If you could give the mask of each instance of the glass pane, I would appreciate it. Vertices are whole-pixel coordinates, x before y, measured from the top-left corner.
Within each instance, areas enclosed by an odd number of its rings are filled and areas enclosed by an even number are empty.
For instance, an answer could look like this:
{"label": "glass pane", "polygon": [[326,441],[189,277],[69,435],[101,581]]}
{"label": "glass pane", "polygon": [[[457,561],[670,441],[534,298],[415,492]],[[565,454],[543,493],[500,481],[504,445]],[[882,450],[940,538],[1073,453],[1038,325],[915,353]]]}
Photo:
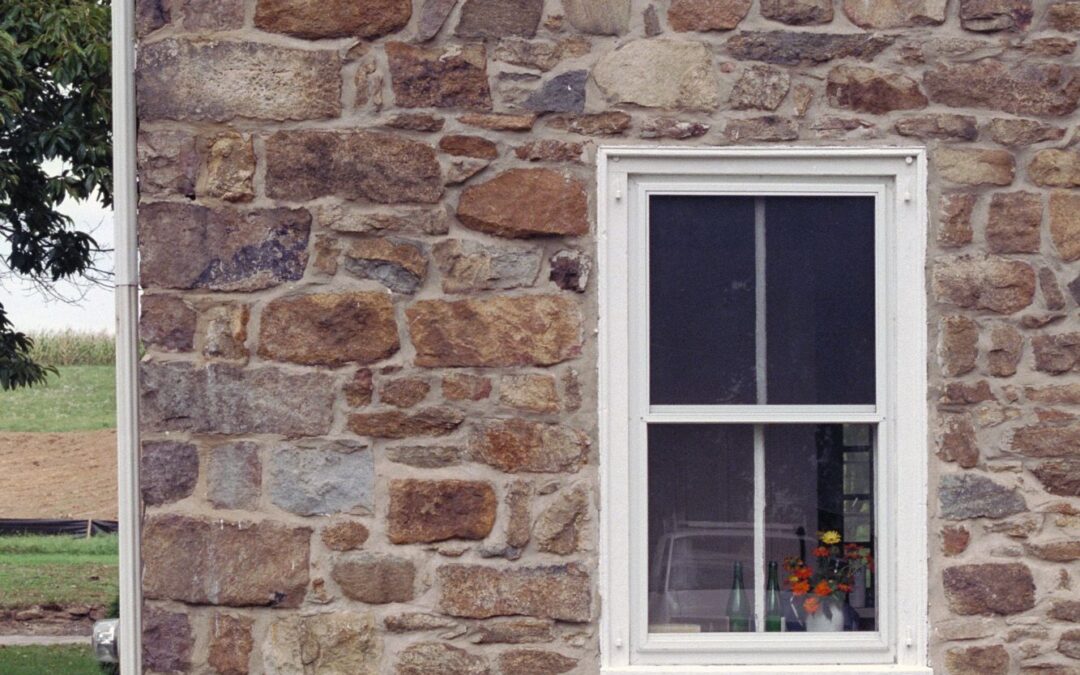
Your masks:
{"label": "glass pane", "polygon": [[781,598],[787,631],[814,629],[825,619],[834,617],[843,630],[876,631],[876,612],[872,573],[866,562],[872,562],[875,542],[873,523],[873,428],[866,425],[825,424],[821,425],[770,425],[764,431],[764,456],[766,487],[766,561],[776,561],[781,571]]}
{"label": "glass pane", "polygon": [[[749,629],[754,599],[753,504],[753,426],[744,425],[651,425],[648,432],[648,465],[649,469],[648,526],[650,574],[649,587],[649,622],[651,632],[723,632]],[[733,592],[737,566],[741,566],[743,593]]]}
{"label": "glass pane", "polygon": [[755,271],[754,198],[741,197],[691,196],[652,196],[650,202],[649,252],[650,304],[650,392],[652,404],[755,404]]}
{"label": "glass pane", "polygon": [[874,245],[874,200],[869,197],[786,197],[765,199],[768,404],[871,404],[875,402]]}
{"label": "glass pane", "polygon": [[[667,196],[651,196],[649,233],[650,315],[650,400],[652,404],[873,404],[875,399],[875,338],[874,199],[869,197],[783,197]],[[764,390],[758,391],[757,359],[765,363]],[[758,327],[759,312],[766,316]]]}

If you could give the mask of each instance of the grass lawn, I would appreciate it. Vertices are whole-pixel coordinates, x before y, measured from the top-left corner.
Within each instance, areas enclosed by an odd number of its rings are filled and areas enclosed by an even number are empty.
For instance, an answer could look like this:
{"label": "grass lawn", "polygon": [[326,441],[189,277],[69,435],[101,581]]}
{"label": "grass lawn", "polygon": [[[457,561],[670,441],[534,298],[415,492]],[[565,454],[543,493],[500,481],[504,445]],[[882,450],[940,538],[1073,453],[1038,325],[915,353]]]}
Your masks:
{"label": "grass lawn", "polygon": [[102,671],[93,657],[90,646],[75,645],[69,646],[55,646],[0,647],[0,673],[7,675],[35,675],[52,674],[75,675],[101,675]]}
{"label": "grass lawn", "polygon": [[[0,609],[18,609],[40,604],[79,605],[108,605],[115,597],[118,590],[118,545],[116,536],[103,536],[86,539],[60,536],[18,536],[0,537]],[[9,672],[0,666],[0,674]]]}
{"label": "grass lawn", "polygon": [[114,429],[116,404],[115,389],[115,367],[109,365],[83,366],[59,366],[59,375],[50,375],[47,385],[19,390],[0,392],[0,431],[21,432],[63,432]]}

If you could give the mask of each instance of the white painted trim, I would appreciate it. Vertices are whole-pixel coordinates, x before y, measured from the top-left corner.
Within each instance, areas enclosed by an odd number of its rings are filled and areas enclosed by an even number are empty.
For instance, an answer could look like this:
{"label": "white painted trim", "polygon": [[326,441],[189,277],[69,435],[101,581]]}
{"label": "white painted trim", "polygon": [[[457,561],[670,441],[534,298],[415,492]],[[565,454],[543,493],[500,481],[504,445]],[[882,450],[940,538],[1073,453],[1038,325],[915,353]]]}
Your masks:
{"label": "white painted trim", "polygon": [[[600,448],[602,505],[600,542],[601,650],[603,672],[615,675],[670,673],[862,673],[927,674],[927,588],[926,567],[927,467],[925,243],[926,239],[926,160],[923,148],[671,148],[614,146],[598,150],[598,249],[600,302],[599,377]],[[645,421],[700,422],[713,416],[726,422],[801,422],[814,418],[878,424],[878,458],[878,472],[877,523],[890,529],[880,546],[884,569],[879,569],[879,631],[833,636],[833,648],[820,649],[820,638],[796,635],[684,636],[648,634],[641,592],[632,587],[631,578],[645,578],[637,567],[645,565],[640,533],[647,506],[630,496],[647,490],[646,468],[629,462],[643,445]],[[642,388],[629,385],[647,372],[647,329],[631,315],[648,316],[647,293],[631,296],[629,271],[648,268],[647,248],[634,240],[647,226],[647,192],[671,193],[780,194],[871,194],[876,197],[877,270],[884,270],[876,289],[879,335],[884,335],[884,348],[878,347],[878,405],[866,406],[768,406],[765,411],[746,406],[649,407]],[[925,496],[900,505],[900,494]],[[630,227],[643,218],[643,228]],[[841,662],[866,665],[826,665]]]}
{"label": "white painted trim", "polygon": [[112,83],[115,258],[117,439],[120,623],[118,641],[121,671],[127,675],[138,675],[142,672],[141,617],[141,558],[140,554],[141,506],[139,487],[138,371],[138,282],[136,140],[134,0],[112,0]]}

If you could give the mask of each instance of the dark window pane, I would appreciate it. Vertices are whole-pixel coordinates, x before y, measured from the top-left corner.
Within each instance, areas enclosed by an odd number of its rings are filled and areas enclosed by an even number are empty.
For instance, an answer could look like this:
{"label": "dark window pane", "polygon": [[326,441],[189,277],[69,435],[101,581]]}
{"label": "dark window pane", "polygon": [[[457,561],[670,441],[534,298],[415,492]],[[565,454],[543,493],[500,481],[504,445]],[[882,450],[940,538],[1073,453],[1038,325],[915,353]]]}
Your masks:
{"label": "dark window pane", "polygon": [[649,620],[652,631],[681,632],[708,632],[731,630],[730,603],[736,562],[741,565],[746,611],[752,615],[754,599],[753,513],[753,427],[748,425],[651,425],[648,432],[649,510],[648,530],[650,558]]}
{"label": "dark window pane", "polygon": [[649,253],[650,269],[650,391],[652,404],[750,404],[756,402],[755,369],[754,198],[699,196],[653,196],[650,201]]}
{"label": "dark window pane", "polygon": [[874,243],[874,199],[867,197],[787,197],[766,199],[765,211],[766,234],[767,398],[769,404],[871,404],[875,402]]}
{"label": "dark window pane", "polygon": [[[790,630],[805,630],[807,600],[814,597],[819,604],[824,601],[813,592],[821,580],[829,580],[836,592],[828,597],[843,618],[845,630],[876,630],[873,575],[864,569],[864,562],[874,551],[873,502],[872,427],[865,425],[826,424],[822,425],[773,425],[765,427],[766,523],[766,561],[777,561],[782,570],[787,567],[781,594]],[[796,589],[791,581],[792,559],[801,560],[812,575],[805,581],[806,586]],[[841,542],[832,545],[820,540],[825,532],[835,533]]]}

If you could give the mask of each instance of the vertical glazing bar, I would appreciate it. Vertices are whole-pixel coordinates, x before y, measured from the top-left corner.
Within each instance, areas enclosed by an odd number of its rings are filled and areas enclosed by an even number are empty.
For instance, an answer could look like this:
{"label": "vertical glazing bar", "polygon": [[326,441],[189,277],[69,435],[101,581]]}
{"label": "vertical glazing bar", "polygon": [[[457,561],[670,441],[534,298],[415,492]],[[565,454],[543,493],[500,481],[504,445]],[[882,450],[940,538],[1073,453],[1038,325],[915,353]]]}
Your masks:
{"label": "vertical glazing bar", "polygon": [[[766,279],[765,200],[762,196],[755,199],[755,359],[757,404],[768,403],[767,388]],[[765,453],[764,425],[755,425],[754,430],[754,628],[759,632],[764,631],[765,581]]]}

